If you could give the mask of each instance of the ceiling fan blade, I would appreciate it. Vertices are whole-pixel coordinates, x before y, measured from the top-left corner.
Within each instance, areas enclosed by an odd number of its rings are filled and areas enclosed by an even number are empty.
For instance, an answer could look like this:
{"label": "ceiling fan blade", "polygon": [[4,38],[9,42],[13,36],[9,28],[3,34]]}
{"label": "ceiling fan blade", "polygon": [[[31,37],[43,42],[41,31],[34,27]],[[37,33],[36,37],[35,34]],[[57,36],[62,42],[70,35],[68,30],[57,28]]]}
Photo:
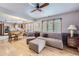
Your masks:
{"label": "ceiling fan blade", "polygon": [[41,12],[43,10],[39,9],[37,10]]}
{"label": "ceiling fan blade", "polygon": [[32,10],[34,11],[30,11],[33,12],[37,10],[37,9]]}
{"label": "ceiling fan blade", "polygon": [[39,7],[42,8],[49,5],[49,3],[44,3],[44,4]]}

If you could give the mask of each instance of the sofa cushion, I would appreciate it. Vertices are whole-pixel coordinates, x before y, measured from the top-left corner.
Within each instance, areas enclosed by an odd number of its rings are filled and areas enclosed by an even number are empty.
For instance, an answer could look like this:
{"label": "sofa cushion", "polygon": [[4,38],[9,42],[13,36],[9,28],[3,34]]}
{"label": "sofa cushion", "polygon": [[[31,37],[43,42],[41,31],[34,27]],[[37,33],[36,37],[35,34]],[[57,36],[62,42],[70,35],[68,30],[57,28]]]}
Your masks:
{"label": "sofa cushion", "polygon": [[48,37],[51,38],[62,39],[62,34],[60,33],[48,33]]}
{"label": "sofa cushion", "polygon": [[39,37],[40,36],[40,32],[35,32],[34,35],[35,37]]}
{"label": "sofa cushion", "polygon": [[50,46],[58,48],[63,49],[63,44],[62,40],[57,39],[53,38],[47,38],[46,40],[46,44]]}
{"label": "sofa cushion", "polygon": [[30,36],[34,36],[34,32],[28,32],[27,34],[28,38]]}
{"label": "sofa cushion", "polygon": [[36,39],[41,39],[46,40],[48,38],[42,37],[41,36]]}
{"label": "sofa cushion", "polygon": [[44,33],[46,34],[43,34],[43,37],[48,37],[48,34]]}
{"label": "sofa cushion", "polygon": [[62,33],[41,33],[41,35],[42,37],[51,38],[61,39],[62,41]]}

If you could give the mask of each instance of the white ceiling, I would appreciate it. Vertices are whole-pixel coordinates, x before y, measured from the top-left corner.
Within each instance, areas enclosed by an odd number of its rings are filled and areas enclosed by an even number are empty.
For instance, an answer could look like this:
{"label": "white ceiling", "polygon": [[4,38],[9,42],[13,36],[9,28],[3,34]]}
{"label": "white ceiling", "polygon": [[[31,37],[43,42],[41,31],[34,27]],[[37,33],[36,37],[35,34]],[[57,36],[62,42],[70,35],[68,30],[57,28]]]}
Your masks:
{"label": "white ceiling", "polygon": [[67,12],[76,11],[74,10],[79,10],[79,4],[75,3],[62,3],[64,4],[60,3],[51,3],[47,6],[43,8],[42,7],[42,12],[36,11],[32,13],[31,12],[34,8],[34,7],[27,3],[0,3],[0,11],[5,13],[19,17],[31,20],[37,18],[39,18],[49,16],[63,13]]}

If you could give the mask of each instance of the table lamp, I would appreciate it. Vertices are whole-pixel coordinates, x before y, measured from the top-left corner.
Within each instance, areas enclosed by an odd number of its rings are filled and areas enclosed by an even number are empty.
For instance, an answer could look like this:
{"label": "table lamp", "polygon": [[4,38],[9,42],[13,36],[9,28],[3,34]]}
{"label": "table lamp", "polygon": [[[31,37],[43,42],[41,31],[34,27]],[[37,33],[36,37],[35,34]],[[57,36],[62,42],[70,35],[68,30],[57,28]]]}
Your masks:
{"label": "table lamp", "polygon": [[70,25],[68,28],[69,31],[70,29],[70,36],[73,37],[74,31],[77,30],[76,26],[74,25]]}

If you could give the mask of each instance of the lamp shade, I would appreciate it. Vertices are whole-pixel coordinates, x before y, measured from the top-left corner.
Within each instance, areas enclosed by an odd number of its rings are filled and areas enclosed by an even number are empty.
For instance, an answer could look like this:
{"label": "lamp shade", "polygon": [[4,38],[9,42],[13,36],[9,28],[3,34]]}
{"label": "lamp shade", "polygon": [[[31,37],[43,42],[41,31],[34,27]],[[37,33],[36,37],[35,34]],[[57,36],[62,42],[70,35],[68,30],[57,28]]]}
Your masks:
{"label": "lamp shade", "polygon": [[76,26],[74,25],[70,25],[68,28],[68,30],[77,30]]}

